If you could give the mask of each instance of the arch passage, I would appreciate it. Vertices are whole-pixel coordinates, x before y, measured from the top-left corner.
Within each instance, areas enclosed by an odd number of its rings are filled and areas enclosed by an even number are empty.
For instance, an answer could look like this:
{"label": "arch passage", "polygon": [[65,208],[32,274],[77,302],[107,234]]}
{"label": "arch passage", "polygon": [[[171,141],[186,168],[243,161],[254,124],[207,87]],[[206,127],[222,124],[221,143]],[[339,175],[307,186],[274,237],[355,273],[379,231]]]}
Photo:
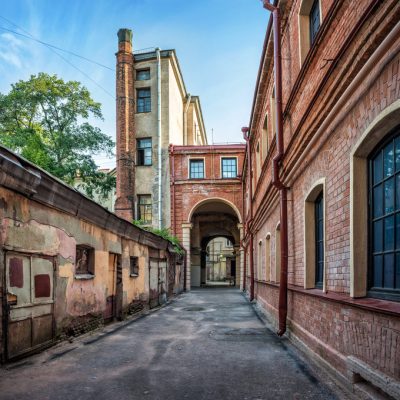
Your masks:
{"label": "arch passage", "polygon": [[[229,239],[233,245],[232,259],[235,267],[235,284],[239,285],[240,281],[242,261],[240,248],[241,240],[243,205],[242,180],[242,174],[245,145],[215,145],[211,146],[170,146],[171,174],[171,224],[172,230],[181,241],[187,251],[186,264],[186,287],[187,291],[192,286],[199,286],[207,282],[206,266],[207,262],[207,244],[217,237]],[[190,170],[190,159],[202,159],[204,171],[203,178],[191,177]],[[224,174],[224,159],[228,159],[237,166],[237,175],[230,173]]]}

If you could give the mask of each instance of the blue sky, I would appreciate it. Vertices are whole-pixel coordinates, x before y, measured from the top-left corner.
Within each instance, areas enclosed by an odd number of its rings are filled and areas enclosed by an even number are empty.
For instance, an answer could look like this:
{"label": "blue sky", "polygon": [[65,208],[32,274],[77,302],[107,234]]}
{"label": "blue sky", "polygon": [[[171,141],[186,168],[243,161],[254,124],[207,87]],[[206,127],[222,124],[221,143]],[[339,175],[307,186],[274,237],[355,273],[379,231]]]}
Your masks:
{"label": "blue sky", "polygon": [[[213,131],[214,142],[241,142],[241,127],[248,124],[257,74],[268,17],[259,0],[57,0],[15,0],[3,1],[0,9],[0,92],[7,93],[10,89],[10,84],[42,71],[60,76],[64,79],[81,81],[90,91],[94,99],[102,103],[104,121],[95,122],[106,133],[115,139],[115,99],[43,45],[1,29],[5,28],[24,33],[21,28],[35,37],[44,41],[74,52],[114,68],[118,29],[122,27],[133,29],[134,49],[155,47],[176,49],[188,92],[200,96],[209,142]],[[115,73],[67,54],[60,54],[88,75],[108,92],[113,94],[115,90]],[[98,156],[97,161],[100,166],[111,167],[115,162]],[[2,16],[20,27],[15,26],[1,18]]]}

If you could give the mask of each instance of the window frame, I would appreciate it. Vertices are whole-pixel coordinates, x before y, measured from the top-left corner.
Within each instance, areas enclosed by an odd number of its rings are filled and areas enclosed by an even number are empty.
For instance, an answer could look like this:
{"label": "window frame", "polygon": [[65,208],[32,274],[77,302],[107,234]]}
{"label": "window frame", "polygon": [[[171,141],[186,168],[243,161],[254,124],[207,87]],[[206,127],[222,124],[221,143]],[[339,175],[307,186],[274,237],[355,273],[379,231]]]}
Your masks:
{"label": "window frame", "polygon": [[138,277],[139,275],[140,268],[139,257],[137,256],[130,256],[129,261],[130,273],[130,277]]}
{"label": "window frame", "polygon": [[[400,248],[396,248],[396,216],[400,214],[400,207],[396,209],[396,176],[400,176],[400,168],[396,170],[396,158],[395,142],[397,138],[400,142],[400,125],[386,135],[382,141],[380,141],[367,158],[368,182],[367,188],[368,198],[368,248],[367,285],[366,294],[368,297],[400,302],[400,287],[396,289],[396,258],[400,256]],[[382,214],[379,218],[383,221],[392,214],[394,218],[393,233],[393,250],[384,251],[385,242],[384,223],[382,223],[382,251],[380,253],[384,259],[385,254],[393,254],[394,261],[393,264],[393,272],[394,288],[377,287],[373,286],[374,282],[374,241],[373,232],[374,217],[373,212],[374,200],[373,196],[374,188],[379,185],[383,185],[382,190],[384,192],[384,183],[390,179],[394,179],[393,202],[393,211],[386,213],[383,208]],[[392,142],[393,144],[393,159],[394,173],[389,177],[384,177],[384,158],[383,156],[385,147]],[[380,152],[382,155],[382,163],[381,167],[382,175],[382,179],[375,185],[373,181],[373,163]],[[384,267],[384,261],[382,261],[382,285],[385,280]],[[384,208],[384,193],[381,201]]]}
{"label": "window frame", "polygon": [[[150,225],[152,224],[153,216],[153,207],[152,198],[151,194],[138,194],[137,197],[137,219],[144,222],[145,225]],[[151,217],[150,221],[145,219],[142,219],[141,206],[143,206],[150,209],[150,217]],[[150,198],[150,203],[141,203],[141,199],[145,199],[143,198]],[[144,215],[148,214],[147,210],[146,212],[145,210]]]}
{"label": "window frame", "polygon": [[[136,141],[136,151],[137,155],[136,166],[152,166],[153,157],[153,146],[152,139],[151,137],[147,137],[145,138],[137,138]],[[144,140],[149,140],[150,142],[150,147],[139,147],[139,143],[142,141],[146,141]],[[146,164],[145,160],[147,156],[145,154],[147,149],[150,149],[150,163]],[[142,159],[140,158],[143,158],[143,162],[141,163],[138,161]],[[143,156],[139,155],[142,150],[143,152]]]}
{"label": "window frame", "polygon": [[[229,157],[222,156],[221,159],[220,165],[221,171],[221,179],[236,179],[238,176],[238,158],[237,156]],[[235,176],[224,177],[224,173],[223,162],[225,160],[235,160],[236,174]]]}
{"label": "window frame", "polygon": [[[312,47],[314,43],[321,26],[321,14],[320,16],[321,11],[321,7],[320,0],[314,0],[311,6],[311,8],[309,14],[309,40],[310,48]],[[314,31],[313,29],[314,25],[312,24],[312,20],[314,16],[312,12],[317,12],[318,14],[318,26],[316,30]]]}
{"label": "window frame", "polygon": [[[136,81],[143,81],[150,80],[151,78],[151,72],[150,67],[148,68],[144,68],[136,70]],[[149,78],[139,79],[139,75],[144,72],[148,72],[148,77]]]}
{"label": "window frame", "polygon": [[[74,274],[75,278],[79,279],[80,278],[90,278],[95,276],[95,249],[91,246],[84,244],[77,244],[76,247],[74,267]],[[88,260],[87,265],[87,269],[85,270],[78,270],[77,266],[78,260],[78,251],[86,251],[87,253],[87,258]]]}
{"label": "window frame", "polygon": [[[199,180],[204,179],[206,178],[205,167],[205,158],[189,158],[188,165],[188,178],[190,179]],[[192,170],[191,168],[192,162],[202,162],[203,168],[203,176],[201,177],[193,177],[192,174]]]}
{"label": "window frame", "polygon": [[[324,194],[323,190],[321,190],[314,202],[314,227],[315,233],[314,237],[315,255],[315,288],[319,289],[323,289],[324,284],[325,266],[324,245],[325,241],[324,228],[325,221],[324,208]],[[319,245],[322,241],[322,261],[320,260],[320,251]],[[322,220],[322,228],[320,232],[320,220]],[[322,263],[322,267],[320,271],[320,265],[318,264]],[[318,213],[320,210],[321,214]]]}
{"label": "window frame", "polygon": [[[152,107],[151,94],[151,88],[149,87],[145,87],[141,88],[137,88],[136,91],[136,113],[147,113],[151,112]],[[147,96],[139,96],[140,92],[145,92],[143,91],[148,91],[149,95]],[[143,100],[143,105],[142,103]]]}

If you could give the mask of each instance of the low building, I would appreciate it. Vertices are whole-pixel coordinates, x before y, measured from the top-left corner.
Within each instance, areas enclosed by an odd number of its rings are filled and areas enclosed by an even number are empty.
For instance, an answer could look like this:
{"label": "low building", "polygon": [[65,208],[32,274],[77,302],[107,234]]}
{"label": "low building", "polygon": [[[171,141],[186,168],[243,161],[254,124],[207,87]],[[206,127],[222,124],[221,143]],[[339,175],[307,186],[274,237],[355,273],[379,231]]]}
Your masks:
{"label": "low building", "polygon": [[[254,299],[273,324],[283,333],[287,317],[287,333],[291,340],[304,350],[325,369],[333,373],[343,381],[360,387],[378,388],[394,398],[400,398],[400,213],[400,180],[398,174],[400,166],[400,3],[396,0],[377,1],[363,0],[358,2],[318,0],[286,1],[274,1],[280,11],[275,20],[282,24],[274,31],[272,15],[268,24],[256,86],[248,134],[248,154],[244,166],[245,203],[247,271],[244,283],[250,297]],[[276,33],[280,33],[281,55],[273,42],[279,40]]]}
{"label": "low building", "polygon": [[0,309],[0,359],[4,361],[17,358],[54,343],[58,340],[85,332],[115,318],[122,318],[146,308],[164,303],[166,299],[183,290],[184,274],[182,257],[171,243],[120,218],[36,166],[4,148],[0,147],[0,297],[3,305]]}

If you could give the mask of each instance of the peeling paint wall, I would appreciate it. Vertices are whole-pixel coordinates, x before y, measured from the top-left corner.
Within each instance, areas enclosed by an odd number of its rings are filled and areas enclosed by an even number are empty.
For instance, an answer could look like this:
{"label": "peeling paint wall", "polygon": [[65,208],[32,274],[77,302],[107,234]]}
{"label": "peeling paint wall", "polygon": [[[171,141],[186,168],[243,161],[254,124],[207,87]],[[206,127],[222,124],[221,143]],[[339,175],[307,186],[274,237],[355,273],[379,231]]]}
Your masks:
{"label": "peeling paint wall", "polygon": [[[0,272],[1,276],[0,295],[3,301],[3,305],[7,305],[6,294],[7,288],[3,287],[5,266],[4,261],[7,253],[12,252],[16,254],[39,255],[43,257],[50,257],[55,260],[54,283],[54,338],[84,331],[87,324],[89,330],[96,326],[93,322],[102,323],[108,312],[114,310],[114,317],[124,317],[123,312],[137,302],[143,309],[149,300],[148,274],[149,254],[148,246],[128,239],[69,214],[31,200],[6,188],[0,186],[0,247],[1,251]],[[76,245],[84,245],[93,249],[94,259],[94,274],[82,275],[76,273]],[[139,274],[132,275],[130,269],[130,257],[139,257]],[[121,315],[116,315],[116,308],[110,304],[119,294],[121,298]],[[6,332],[0,331],[2,342],[0,358],[5,359]],[[118,282],[119,277],[113,255],[120,258],[122,282]],[[7,315],[2,315],[4,323],[1,327],[7,326]]]}

